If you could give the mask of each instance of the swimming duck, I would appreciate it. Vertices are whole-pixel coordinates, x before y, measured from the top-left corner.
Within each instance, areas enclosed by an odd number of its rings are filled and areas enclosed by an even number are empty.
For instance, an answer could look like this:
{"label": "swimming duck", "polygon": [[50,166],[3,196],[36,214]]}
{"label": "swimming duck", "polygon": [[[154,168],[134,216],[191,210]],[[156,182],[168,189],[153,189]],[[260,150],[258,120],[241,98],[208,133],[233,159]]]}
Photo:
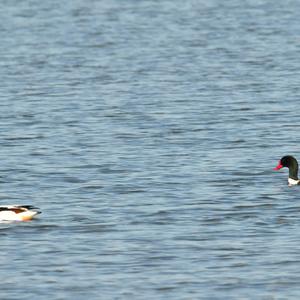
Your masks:
{"label": "swimming duck", "polygon": [[288,155],[289,156],[285,156],[280,159],[278,164],[274,169],[274,170],[278,170],[284,167],[285,167],[289,168],[289,172],[288,183],[289,186],[298,185],[300,185],[300,181],[298,178],[298,163],[296,159],[292,156]]}
{"label": "swimming duck", "polygon": [[1,205],[0,208],[0,221],[28,221],[32,219],[35,216],[41,212],[39,211],[38,211],[36,207],[29,205]]}

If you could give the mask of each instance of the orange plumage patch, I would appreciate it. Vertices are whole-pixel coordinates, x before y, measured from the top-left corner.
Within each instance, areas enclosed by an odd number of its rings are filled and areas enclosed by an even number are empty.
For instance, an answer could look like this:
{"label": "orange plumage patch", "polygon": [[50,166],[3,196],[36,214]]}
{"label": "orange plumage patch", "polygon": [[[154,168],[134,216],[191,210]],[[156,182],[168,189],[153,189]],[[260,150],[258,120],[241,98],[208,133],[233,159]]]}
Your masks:
{"label": "orange plumage patch", "polygon": [[25,211],[25,209],[17,208],[11,208],[10,210],[16,213],[16,214],[21,213]]}

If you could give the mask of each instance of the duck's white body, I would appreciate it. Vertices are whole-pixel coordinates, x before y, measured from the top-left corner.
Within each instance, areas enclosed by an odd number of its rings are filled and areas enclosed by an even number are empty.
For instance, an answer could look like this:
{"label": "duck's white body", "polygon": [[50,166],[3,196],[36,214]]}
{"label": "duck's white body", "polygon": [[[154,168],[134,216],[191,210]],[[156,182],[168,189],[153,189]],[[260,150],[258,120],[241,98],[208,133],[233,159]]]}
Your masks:
{"label": "duck's white body", "polygon": [[36,210],[37,208],[33,206],[27,205],[24,206],[20,205],[1,205],[0,208],[0,221],[28,221],[32,219],[35,216],[40,213],[40,212]]}

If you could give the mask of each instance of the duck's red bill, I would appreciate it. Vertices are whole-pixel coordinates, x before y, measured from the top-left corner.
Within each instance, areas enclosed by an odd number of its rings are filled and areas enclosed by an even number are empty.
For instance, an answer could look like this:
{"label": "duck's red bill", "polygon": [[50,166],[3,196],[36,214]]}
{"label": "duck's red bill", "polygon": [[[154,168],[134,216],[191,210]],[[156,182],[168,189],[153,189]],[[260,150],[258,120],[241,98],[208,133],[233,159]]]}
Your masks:
{"label": "duck's red bill", "polygon": [[279,169],[283,168],[283,164],[282,166],[281,161],[279,161],[278,165],[273,169],[275,170],[279,170]]}

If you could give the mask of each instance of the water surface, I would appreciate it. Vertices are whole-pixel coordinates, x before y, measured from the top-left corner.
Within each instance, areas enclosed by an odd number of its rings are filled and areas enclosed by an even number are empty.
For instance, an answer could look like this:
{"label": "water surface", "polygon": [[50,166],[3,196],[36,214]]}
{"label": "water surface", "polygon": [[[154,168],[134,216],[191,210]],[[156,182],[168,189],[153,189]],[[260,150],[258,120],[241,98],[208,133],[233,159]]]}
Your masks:
{"label": "water surface", "polygon": [[43,212],[36,221],[1,225],[0,298],[8,300],[21,299],[225,299],[300,299],[300,205],[298,189],[287,187],[287,171],[275,173],[272,169],[282,155],[291,154],[299,158],[299,98],[300,4],[296,1],[206,1],[118,1],[4,1],[0,13],[1,18],[0,149],[0,204],[15,203],[39,206]]}

